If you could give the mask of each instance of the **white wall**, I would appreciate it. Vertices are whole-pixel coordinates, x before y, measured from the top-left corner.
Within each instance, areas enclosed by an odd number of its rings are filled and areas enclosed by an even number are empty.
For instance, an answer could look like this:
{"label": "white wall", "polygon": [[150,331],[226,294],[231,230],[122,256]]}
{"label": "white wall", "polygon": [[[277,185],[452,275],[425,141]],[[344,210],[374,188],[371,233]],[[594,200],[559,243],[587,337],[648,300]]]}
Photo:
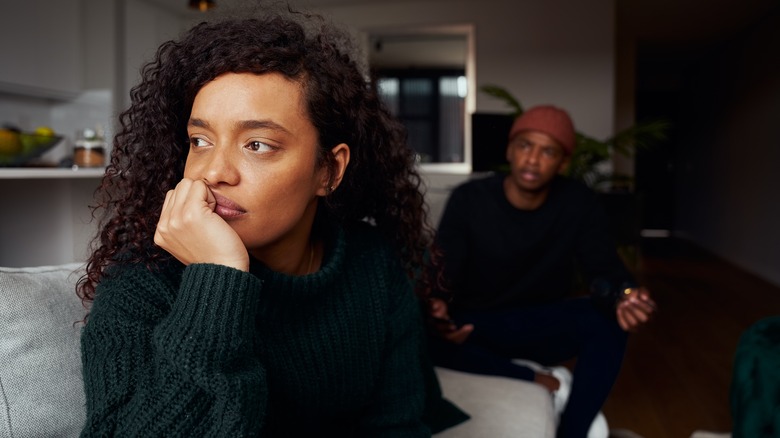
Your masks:
{"label": "white wall", "polygon": [[[594,0],[585,2],[578,0],[448,0],[424,0],[412,2],[385,2],[361,6],[343,6],[320,9],[334,20],[363,31],[375,28],[463,24],[474,23],[476,36],[476,85],[495,84],[508,88],[526,107],[543,103],[553,103],[569,110],[579,130],[600,138],[609,137],[613,132],[614,108],[614,0]],[[507,110],[502,103],[480,92],[477,96],[477,111],[502,112]]]}
{"label": "white wall", "polygon": [[[177,38],[186,27],[186,23],[182,16],[171,13],[152,3],[142,0],[125,0],[124,19],[124,42],[121,68],[123,68],[124,92],[120,97],[119,103],[121,110],[129,106],[129,90],[140,81],[140,74],[142,66],[152,60],[157,49],[162,42]],[[182,7],[186,3],[182,1]]]}
{"label": "white wall", "polygon": [[0,123],[5,124],[11,124],[25,131],[30,131],[41,125],[47,125],[51,124],[50,105],[48,102],[42,104],[41,99],[13,94],[5,94],[0,91]]}

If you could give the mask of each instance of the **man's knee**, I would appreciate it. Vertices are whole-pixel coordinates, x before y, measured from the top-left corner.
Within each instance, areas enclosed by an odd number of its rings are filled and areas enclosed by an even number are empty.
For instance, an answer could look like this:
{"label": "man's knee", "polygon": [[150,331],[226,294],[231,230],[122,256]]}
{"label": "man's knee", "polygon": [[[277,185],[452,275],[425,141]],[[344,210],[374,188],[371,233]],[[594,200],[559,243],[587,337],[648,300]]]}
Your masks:
{"label": "man's knee", "polygon": [[582,312],[579,316],[579,325],[581,330],[589,336],[598,339],[602,342],[606,342],[617,346],[624,347],[627,340],[628,335],[619,325],[614,315],[608,315],[595,306],[591,299],[586,299],[587,305],[582,305]]}

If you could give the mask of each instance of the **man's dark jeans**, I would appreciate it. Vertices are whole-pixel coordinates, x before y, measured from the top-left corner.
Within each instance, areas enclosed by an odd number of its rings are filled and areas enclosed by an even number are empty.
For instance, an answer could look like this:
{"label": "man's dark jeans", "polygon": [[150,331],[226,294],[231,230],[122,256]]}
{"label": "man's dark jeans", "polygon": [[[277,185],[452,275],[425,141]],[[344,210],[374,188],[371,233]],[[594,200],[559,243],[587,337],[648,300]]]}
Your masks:
{"label": "man's dark jeans", "polygon": [[533,381],[535,373],[530,368],[512,363],[513,358],[527,359],[548,366],[555,365],[572,358],[576,358],[570,395],[558,428],[558,437],[585,437],[593,420],[605,401],[619,372],[625,350],[627,335],[619,326],[613,317],[606,316],[596,308],[590,298],[578,298],[534,307],[488,311],[469,311],[453,312],[452,317],[458,325],[473,323],[475,329],[463,344],[458,345],[436,338],[430,339],[431,354],[436,365],[461,371],[502,376]]}

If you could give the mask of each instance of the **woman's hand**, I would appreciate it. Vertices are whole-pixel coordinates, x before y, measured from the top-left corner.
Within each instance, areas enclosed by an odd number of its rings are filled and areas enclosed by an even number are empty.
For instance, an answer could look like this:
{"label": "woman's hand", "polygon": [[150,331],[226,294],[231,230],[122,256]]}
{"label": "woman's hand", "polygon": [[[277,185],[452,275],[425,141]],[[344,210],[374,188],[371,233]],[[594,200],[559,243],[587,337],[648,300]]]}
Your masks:
{"label": "woman's hand", "polygon": [[247,271],[249,267],[249,258],[246,248],[238,235],[225,220],[214,212],[216,202],[213,194],[203,181],[184,178],[177,185],[175,189],[167,192],[154,238],[155,243],[186,265],[197,263],[211,263],[224,265]]}

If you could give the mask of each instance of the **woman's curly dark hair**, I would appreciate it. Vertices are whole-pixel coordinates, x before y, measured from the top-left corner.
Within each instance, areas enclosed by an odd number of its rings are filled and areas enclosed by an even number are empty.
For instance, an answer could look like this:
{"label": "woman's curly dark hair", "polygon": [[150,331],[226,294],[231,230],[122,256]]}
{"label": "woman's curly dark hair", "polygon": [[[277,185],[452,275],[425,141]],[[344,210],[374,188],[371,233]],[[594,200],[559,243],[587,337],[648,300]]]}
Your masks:
{"label": "woman's curly dark hair", "polygon": [[199,24],[186,33],[181,40],[166,42],[159,48],[153,61],[143,67],[141,83],[131,90],[131,106],[119,116],[120,129],[114,139],[112,156],[96,198],[95,212],[102,210],[100,228],[85,272],[76,289],[85,303],[94,300],[96,286],[111,266],[123,263],[146,263],[151,269],[171,259],[169,254],[152,242],[166,192],[181,180],[188,151],[187,124],[195,95],[208,82],[227,72],[260,74],[275,72],[302,84],[308,105],[308,113],[319,134],[319,165],[331,166],[335,163],[329,149],[341,143],[349,144],[351,155],[350,162],[339,188],[319,204],[342,222],[369,220],[396,246],[409,276],[416,280],[418,296],[426,297],[439,275],[429,265],[438,265],[438,252],[430,251],[433,231],[428,222],[420,177],[415,168],[415,153],[406,146],[406,130],[384,107],[375,89],[343,48],[345,37],[318,17],[297,13],[301,17],[320,23],[313,36],[293,16],[269,15],[264,17]]}

